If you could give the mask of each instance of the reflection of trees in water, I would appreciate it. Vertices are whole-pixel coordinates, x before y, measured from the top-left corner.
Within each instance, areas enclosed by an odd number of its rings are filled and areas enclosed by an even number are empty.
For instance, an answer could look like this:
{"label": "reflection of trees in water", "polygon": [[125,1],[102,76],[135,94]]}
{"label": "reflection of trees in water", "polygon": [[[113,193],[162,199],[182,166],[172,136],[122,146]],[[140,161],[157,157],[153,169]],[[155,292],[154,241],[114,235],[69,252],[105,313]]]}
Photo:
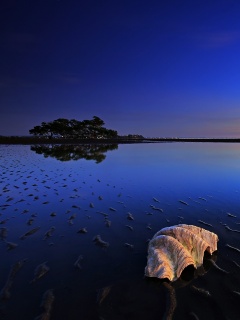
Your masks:
{"label": "reflection of trees in water", "polygon": [[58,160],[62,161],[79,160],[79,159],[94,160],[98,163],[102,162],[106,157],[105,153],[110,150],[114,150],[118,149],[118,144],[101,144],[97,145],[91,144],[86,144],[82,145],[32,145],[30,149],[38,154],[43,154],[45,158],[52,157]]}

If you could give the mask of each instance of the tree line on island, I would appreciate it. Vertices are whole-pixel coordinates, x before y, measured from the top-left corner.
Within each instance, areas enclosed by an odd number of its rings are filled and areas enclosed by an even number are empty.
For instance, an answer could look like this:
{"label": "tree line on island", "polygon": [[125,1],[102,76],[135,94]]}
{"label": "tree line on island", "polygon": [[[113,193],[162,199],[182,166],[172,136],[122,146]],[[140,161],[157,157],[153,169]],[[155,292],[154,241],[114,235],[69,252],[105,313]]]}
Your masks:
{"label": "tree line on island", "polygon": [[43,122],[39,125],[29,130],[29,133],[35,136],[42,137],[53,138],[76,139],[109,139],[118,137],[118,133],[116,130],[108,129],[104,127],[105,123],[102,119],[96,116],[92,116],[94,117],[90,120],[86,120],[80,121],[73,119],[69,120],[64,118],[60,118],[53,121],[47,122]]}

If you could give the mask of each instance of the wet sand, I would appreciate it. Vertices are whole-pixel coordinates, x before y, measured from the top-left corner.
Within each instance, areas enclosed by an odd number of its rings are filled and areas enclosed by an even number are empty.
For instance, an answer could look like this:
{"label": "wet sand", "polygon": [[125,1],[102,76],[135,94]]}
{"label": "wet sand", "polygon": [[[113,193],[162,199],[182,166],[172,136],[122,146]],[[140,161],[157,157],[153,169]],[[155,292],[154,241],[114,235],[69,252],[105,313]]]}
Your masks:
{"label": "wet sand", "polygon": [[[239,269],[240,262],[239,257],[239,193],[240,189],[238,173],[239,158],[235,156],[232,162],[228,162],[229,153],[216,153],[217,159],[224,159],[222,167],[211,155],[207,145],[181,144],[154,144],[124,145],[120,146],[118,151],[110,153],[106,160],[97,165],[92,161],[58,161],[54,158],[47,158],[30,150],[29,146],[2,146],[1,164],[0,245],[1,261],[0,288],[3,294],[0,304],[0,318],[11,320],[20,319],[41,319],[51,313],[51,320],[59,319],[110,320],[114,319],[153,320],[162,319],[167,312],[174,312],[173,320],[186,319],[237,319],[240,286]],[[184,287],[173,283],[176,293],[176,305],[171,308],[171,293],[159,279],[144,279],[144,271],[147,261],[148,240],[161,228],[182,223],[193,224],[215,232],[219,237],[218,251],[216,263],[221,270],[211,265]],[[184,157],[184,161],[177,161],[178,156]],[[189,148],[194,148],[194,155],[189,152]],[[9,251],[9,244],[18,244],[12,247]],[[199,164],[195,161],[201,156]],[[236,146],[228,145],[231,150]],[[195,154],[201,148],[201,153]]]}

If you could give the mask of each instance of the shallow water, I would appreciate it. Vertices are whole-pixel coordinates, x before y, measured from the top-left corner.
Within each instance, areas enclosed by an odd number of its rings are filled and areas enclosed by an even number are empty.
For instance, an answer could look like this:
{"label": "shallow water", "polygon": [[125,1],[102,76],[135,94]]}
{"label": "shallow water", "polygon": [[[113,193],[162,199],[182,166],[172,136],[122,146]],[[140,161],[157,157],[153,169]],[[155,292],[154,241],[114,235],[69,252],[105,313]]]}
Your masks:
{"label": "shallow water", "polygon": [[[147,259],[147,241],[161,228],[181,223],[192,224],[205,228],[218,234],[219,238],[217,258],[217,264],[230,273],[224,274],[211,267],[206,274],[198,277],[188,284],[176,288],[177,305],[172,319],[195,319],[193,313],[200,319],[230,319],[234,320],[239,318],[239,295],[235,292],[240,292],[240,268],[234,262],[240,265],[240,252],[225,246],[227,244],[240,249],[240,233],[227,230],[225,225],[234,230],[240,230],[240,144],[206,143],[153,143],[112,146],[109,152],[108,147],[74,151],[66,150],[63,156],[59,150],[29,148],[30,146],[0,145],[0,228],[7,228],[7,235],[5,241],[0,240],[0,291],[6,283],[12,266],[19,260],[28,259],[16,274],[10,288],[11,298],[0,301],[0,319],[14,320],[33,319],[42,313],[41,303],[43,294],[47,289],[52,289],[55,297],[51,311],[51,319],[162,319],[168,302],[168,295],[161,282],[143,278]],[[45,261],[50,270],[32,284],[35,268]],[[92,241],[95,235],[100,235],[103,240],[109,243],[109,248],[101,248]],[[192,285],[209,291],[211,296],[207,297],[192,290]],[[99,290],[108,286],[106,297],[99,303],[100,296]],[[22,235],[36,227],[41,228],[24,239],[19,239]],[[81,270],[74,266],[78,256],[82,254]],[[55,227],[51,237],[44,240],[45,233],[53,226]],[[17,247],[8,251],[6,241],[16,243]],[[134,217],[133,221],[126,219],[129,211]],[[88,233],[77,233],[80,228],[86,228]],[[134,245],[134,249],[124,246],[125,242]],[[106,218],[111,221],[111,227],[106,227]],[[151,205],[161,208],[163,212],[153,209]],[[199,220],[206,222],[212,226],[202,225]],[[28,224],[32,217],[32,225]],[[187,206],[178,200],[186,202]],[[133,227],[132,231],[126,225]]]}

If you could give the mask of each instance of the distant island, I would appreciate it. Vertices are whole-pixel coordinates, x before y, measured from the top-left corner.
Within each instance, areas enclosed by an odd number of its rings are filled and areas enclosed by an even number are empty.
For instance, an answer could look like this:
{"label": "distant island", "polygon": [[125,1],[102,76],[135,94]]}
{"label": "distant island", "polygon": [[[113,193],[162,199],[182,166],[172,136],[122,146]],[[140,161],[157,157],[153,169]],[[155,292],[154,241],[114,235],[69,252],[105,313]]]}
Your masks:
{"label": "distant island", "polygon": [[41,125],[35,126],[34,128],[29,130],[29,134],[39,137],[45,137],[51,139],[55,138],[74,139],[93,139],[116,138],[118,135],[117,130],[107,129],[104,126],[104,121],[100,118],[96,116],[92,116],[94,117],[90,120],[85,120],[81,121],[74,119],[69,120],[64,118],[60,118],[50,122],[42,122]]}
{"label": "distant island", "polygon": [[139,135],[129,135],[125,136],[119,136],[115,138],[99,139],[68,139],[58,138],[50,139],[42,137],[20,136],[0,136],[0,144],[11,145],[11,144],[28,145],[43,145],[49,144],[53,145],[60,144],[64,145],[69,144],[76,144],[74,145],[83,144],[123,144],[146,143],[154,143],[177,142],[175,143],[182,142],[186,142],[184,143],[191,142],[202,143],[206,142],[219,143],[223,142],[224,143],[240,143],[240,138],[144,138],[140,138]]}
{"label": "distant island", "polygon": [[75,119],[68,120],[70,119],[61,118],[48,122],[43,122],[29,130],[29,136],[0,136],[0,144],[58,144],[101,143],[138,143],[145,142],[143,143],[164,142],[240,142],[240,138],[189,138],[167,137],[147,138],[139,134],[131,134],[120,136],[116,130],[104,128],[105,122],[97,116],[93,116],[93,119],[80,121]]}
{"label": "distant island", "polygon": [[74,119],[59,118],[55,120],[48,122],[43,122],[39,125],[35,126],[31,129],[29,131],[30,136],[0,136],[0,144],[15,144],[13,143],[20,144],[45,144],[43,143],[54,144],[79,143],[100,142],[105,141],[103,142],[111,141],[118,142],[138,140],[139,141],[145,138],[142,135],[132,134],[125,136],[119,136],[117,131],[112,129],[108,129],[104,127],[105,124],[103,120],[97,116],[93,116],[93,118],[89,120],[88,119],[81,121]]}

